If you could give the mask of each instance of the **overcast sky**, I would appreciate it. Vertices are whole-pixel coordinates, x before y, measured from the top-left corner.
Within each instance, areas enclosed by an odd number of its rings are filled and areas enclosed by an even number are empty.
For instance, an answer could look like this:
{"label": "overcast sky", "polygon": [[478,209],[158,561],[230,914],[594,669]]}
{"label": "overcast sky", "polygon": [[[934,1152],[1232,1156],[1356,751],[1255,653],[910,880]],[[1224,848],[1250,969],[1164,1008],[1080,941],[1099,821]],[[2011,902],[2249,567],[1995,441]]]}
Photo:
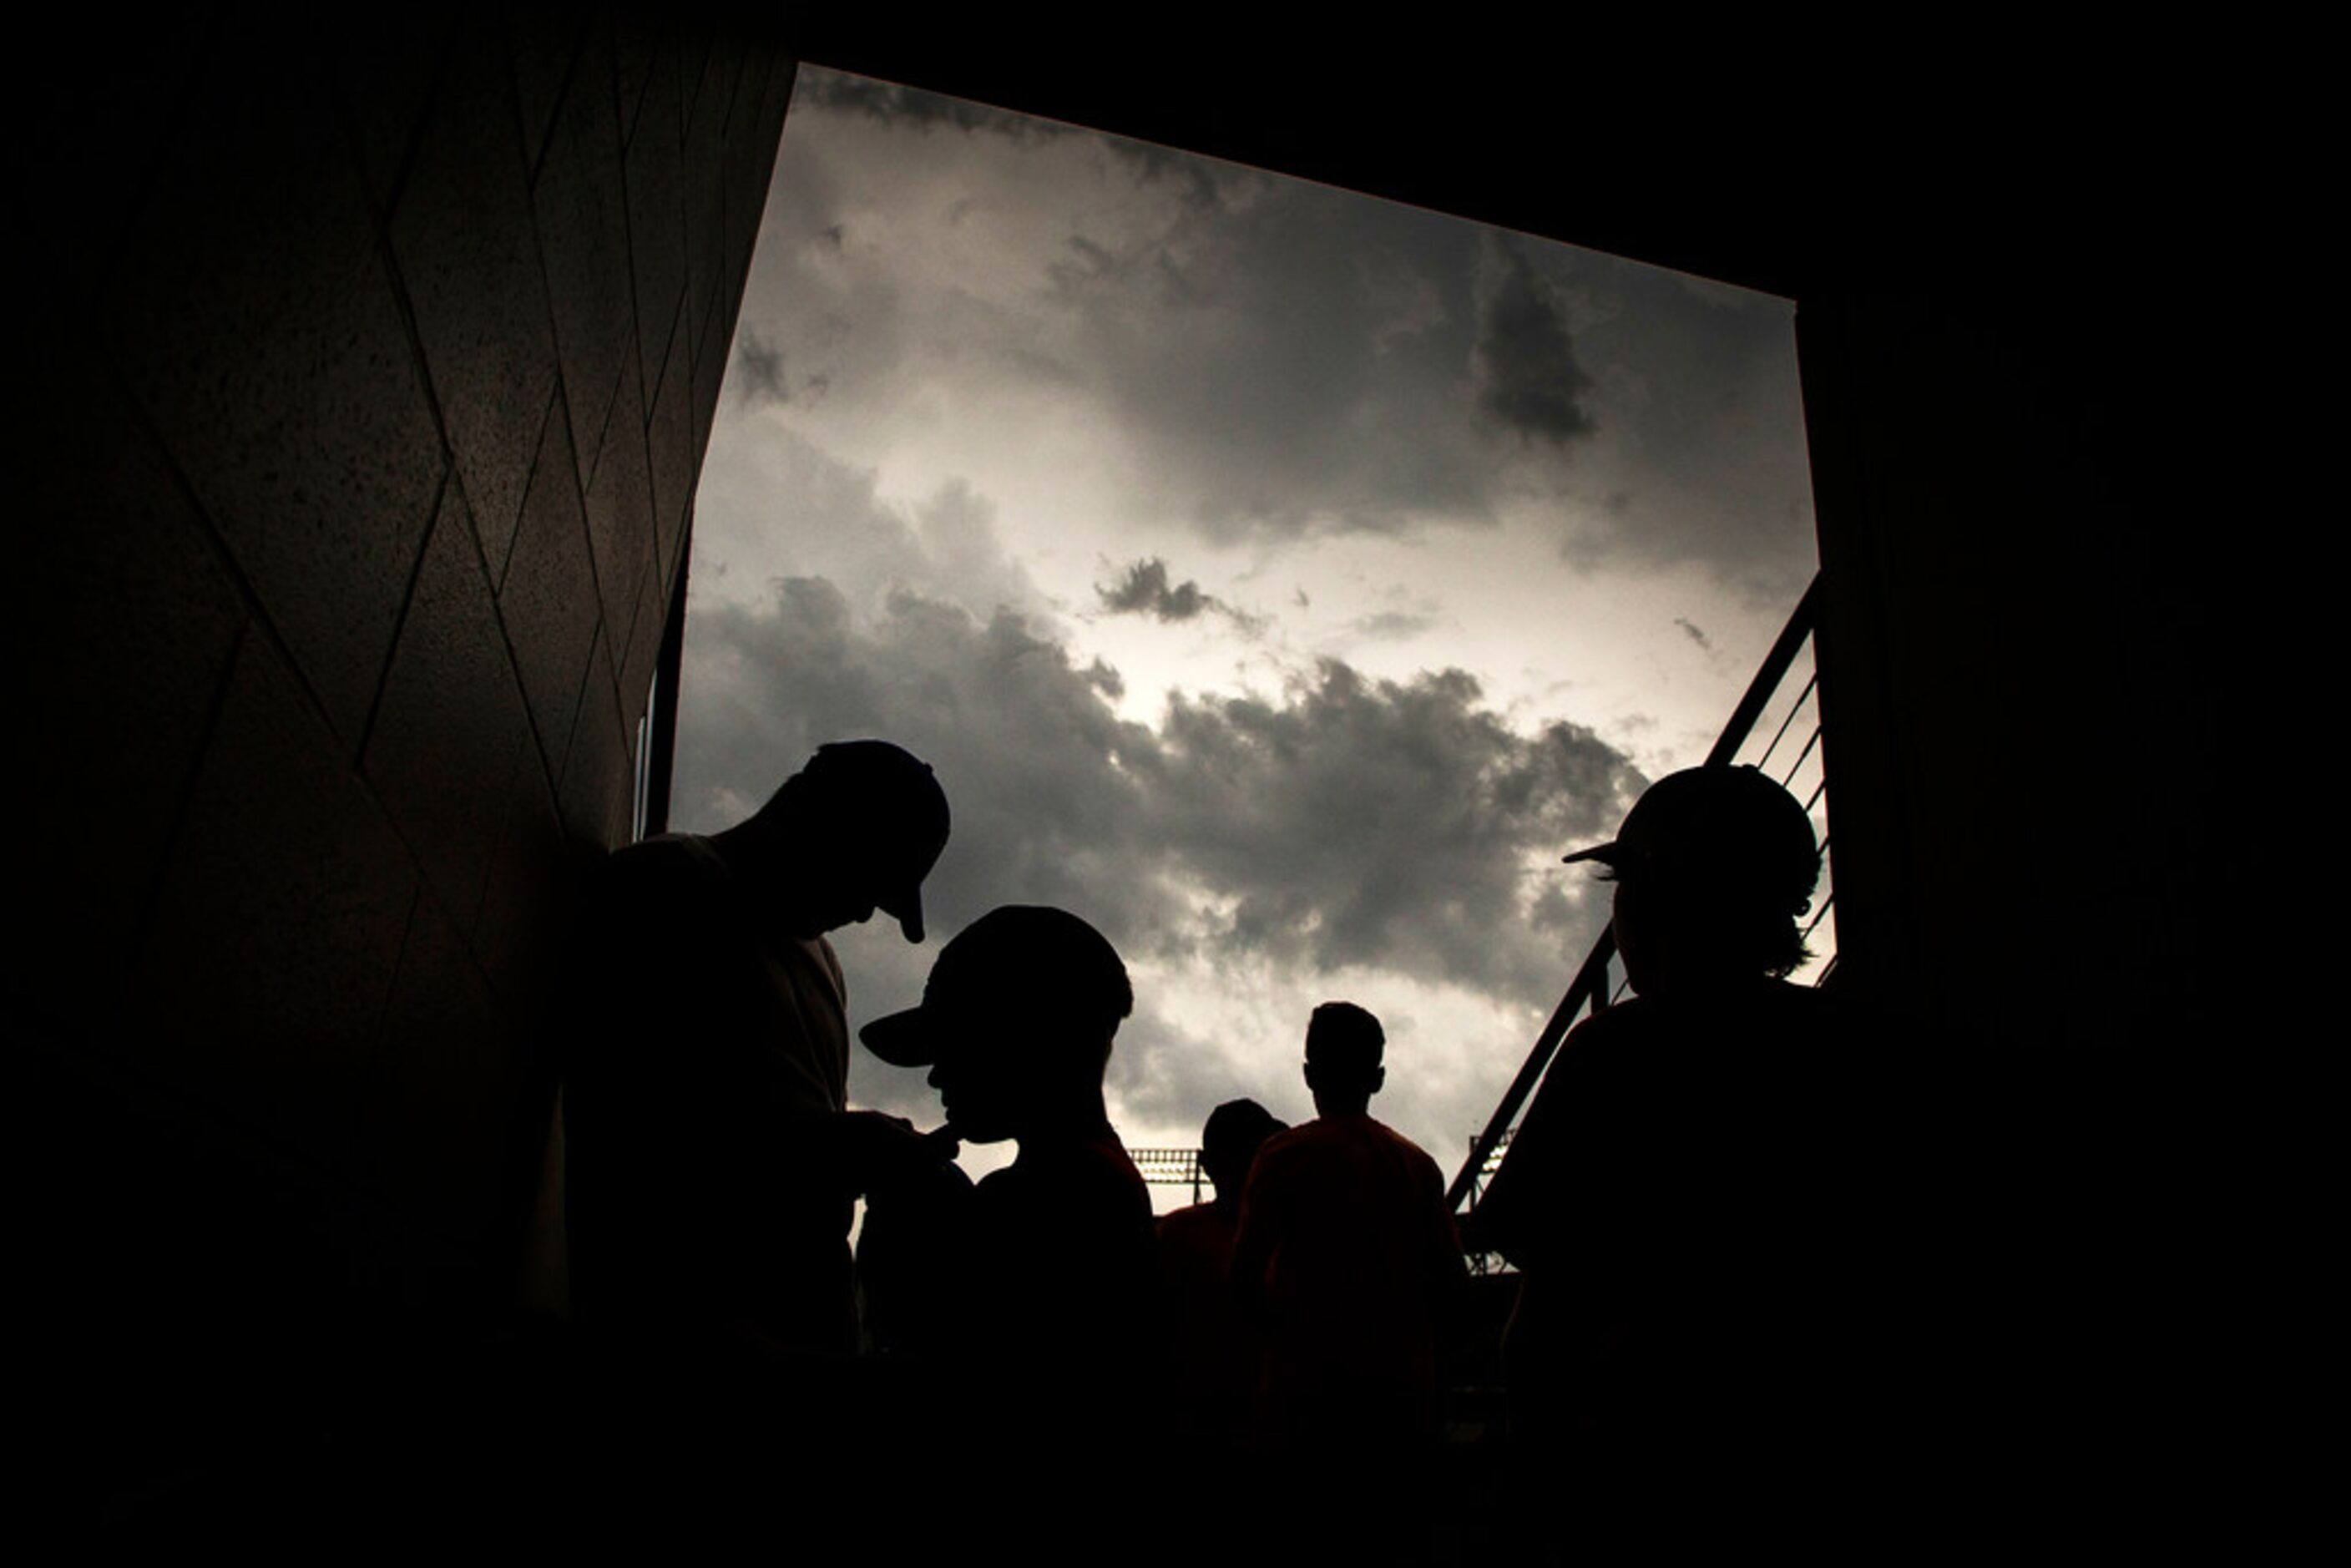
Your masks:
{"label": "overcast sky", "polygon": [[[1311,1007],[1341,997],[1370,1006],[1389,1030],[1389,1087],[1373,1109],[1454,1169],[1605,918],[1605,891],[1558,856],[1608,834],[1646,779],[1700,759],[1815,567],[1789,302],[1265,174],[807,68],[797,87],[697,499],[672,825],[705,832],[740,820],[823,740],[880,735],[933,761],[953,801],[955,834],[925,892],[933,941],[912,948],[883,922],[838,934],[855,1023],[915,1001],[937,944],[998,903],[1055,903],[1092,920],[1126,956],[1138,998],[1110,1070],[1112,1116],[1130,1145],[1191,1145],[1214,1104],[1247,1093],[1291,1122],[1311,1114],[1297,1063]],[[936,1124],[936,1100],[920,1080],[857,1055],[852,1096]]]}

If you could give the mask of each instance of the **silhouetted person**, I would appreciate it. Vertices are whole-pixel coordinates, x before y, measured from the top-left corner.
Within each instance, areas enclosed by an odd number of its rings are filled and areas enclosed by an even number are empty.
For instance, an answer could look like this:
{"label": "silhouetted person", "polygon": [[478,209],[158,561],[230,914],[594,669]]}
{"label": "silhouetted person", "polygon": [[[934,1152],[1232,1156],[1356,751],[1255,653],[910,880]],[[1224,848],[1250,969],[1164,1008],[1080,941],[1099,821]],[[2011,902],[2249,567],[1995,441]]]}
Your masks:
{"label": "silhouetted person", "polygon": [[1475,1245],[1501,1251],[1524,1271],[1520,1306],[1504,1343],[1516,1437],[1541,1474],[1582,1478],[1587,1530],[1732,1530],[1754,1523],[1753,1509],[1854,1508],[1864,1500],[1848,1461],[1873,1438],[1855,1400],[1873,1326],[1870,1283],[1886,1239],[1868,1212],[1886,1172],[1871,1152],[1891,1108],[1874,1097],[1865,1043],[1834,996],[1783,979],[1805,956],[1796,919],[1808,909],[1820,860],[1807,814],[1786,790],[1753,768],[1715,767],[1672,774],[1645,791],[1613,841],[1566,857],[1603,863],[1614,882],[1614,930],[1635,997],[1591,1017],[1569,1036],[1468,1228]]}
{"label": "silhouetted person", "polygon": [[[940,952],[918,1007],[867,1023],[860,1037],[884,1061],[929,1068],[954,1134],[977,1143],[1017,1142],[1017,1159],[967,1190],[927,1183],[909,1198],[947,1209],[914,1221],[946,1253],[908,1261],[946,1299],[934,1324],[948,1343],[932,1347],[983,1378],[1016,1382],[1049,1400],[1077,1387],[1095,1391],[1132,1377],[1157,1325],[1158,1270],[1147,1190],[1107,1118],[1102,1083],[1116,1030],[1134,1005],[1125,968],[1113,947],[1090,924],[1059,908],[1003,905],[971,924]],[[893,1194],[877,1196],[867,1225],[876,1244],[905,1216],[892,1213]]]}
{"label": "silhouetted person", "polygon": [[923,938],[920,887],[949,835],[948,804],[928,766],[887,742],[865,739],[825,746],[749,820],[713,836],[665,834],[616,852],[597,872],[571,969],[565,1089],[567,1215],[575,1314],[604,1344],[660,1361],[761,1351],[846,1354],[856,1347],[848,1234],[854,1197],[883,1173],[936,1157],[900,1120],[844,1109],[848,1044],[843,974],[824,933],[885,911],[913,942]]}
{"label": "silhouetted person", "polygon": [[1265,1141],[1288,1127],[1253,1100],[1240,1099],[1219,1104],[1203,1128],[1200,1163],[1214,1186],[1214,1199],[1173,1211],[1157,1219],[1157,1235],[1176,1332],[1177,1397],[1191,1414],[1197,1437],[1227,1447],[1240,1442],[1249,1427],[1260,1371],[1258,1342],[1237,1311],[1229,1279],[1243,1188],[1255,1156]]}
{"label": "silhouetted person", "polygon": [[879,1058],[904,1066],[929,1066],[954,1134],[977,1143],[1017,1142],[1017,1158],[976,1184],[926,1178],[873,1193],[859,1251],[875,1315],[898,1333],[893,1368],[921,1372],[928,1398],[913,1400],[902,1423],[918,1447],[907,1458],[937,1460],[911,1478],[924,1498],[923,1517],[895,1521],[901,1561],[986,1539],[1016,1562],[1062,1561],[1107,1550],[1111,1531],[1123,1529],[1134,1455],[1121,1430],[1158,1398],[1144,1379],[1162,1334],[1161,1289],[1147,1190],[1107,1118],[1102,1082],[1114,1038],[1134,1000],[1125,967],[1108,941],[1084,920],[1054,907],[999,906],[967,927],[939,953],[918,1007],[867,1023],[860,1037]]}
{"label": "silhouetted person", "polygon": [[1466,1293],[1466,1269],[1436,1164],[1417,1145],[1368,1115],[1369,1100],[1384,1082],[1383,1029],[1371,1013],[1348,1002],[1329,1002],[1314,1009],[1307,1033],[1305,1071],[1317,1118],[1265,1142],[1245,1184],[1232,1270],[1237,1303],[1261,1333],[1260,1430],[1292,1489],[1279,1540],[1288,1551],[1374,1552],[1388,1562],[1417,1557],[1434,1501],[1425,1495],[1437,1416],[1439,1348]]}

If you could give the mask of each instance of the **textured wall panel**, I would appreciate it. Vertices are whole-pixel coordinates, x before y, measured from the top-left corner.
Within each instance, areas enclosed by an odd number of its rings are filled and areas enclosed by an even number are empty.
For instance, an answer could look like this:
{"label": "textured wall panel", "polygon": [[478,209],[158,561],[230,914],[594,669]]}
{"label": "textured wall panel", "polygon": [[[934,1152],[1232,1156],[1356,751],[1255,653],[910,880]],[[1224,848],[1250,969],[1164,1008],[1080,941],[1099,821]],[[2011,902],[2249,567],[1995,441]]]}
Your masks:
{"label": "textured wall panel", "polygon": [[[51,1178],[30,1246],[28,1305],[49,1354],[28,1417],[55,1430],[54,1461],[102,1489],[201,1500],[222,1517],[348,1486],[367,1469],[348,1445],[412,1372],[452,1364],[452,1335],[487,1345],[514,1307],[553,1097],[549,986],[579,872],[629,831],[638,716],[685,529],[714,381],[695,373],[688,321],[730,319],[781,125],[775,44],[716,12],[525,5],[383,12],[333,26],[234,6],[134,40],[70,39],[57,57],[109,67],[42,78],[28,106],[28,260],[47,287],[22,363],[46,396],[19,425],[37,594],[24,624],[49,674],[28,705],[63,823],[26,857],[36,934],[11,959],[37,1037],[18,1090],[24,1153]],[[463,1427],[457,1406],[415,1398],[406,1418]],[[734,81],[760,85],[758,112],[736,110]]]}
{"label": "textured wall panel", "polygon": [[484,776],[503,780],[517,758],[531,752],[530,732],[521,695],[506,649],[505,633],[464,503],[454,486],[445,497],[420,570],[362,760],[362,768],[445,910],[469,925],[479,908],[505,804],[498,791],[484,788]]}
{"label": "textured wall panel", "polygon": [[392,217],[391,238],[414,313],[431,382],[474,517],[495,556],[514,528],[531,471],[533,449],[556,387],[556,356],[546,287],[503,28],[481,22],[462,31]]}

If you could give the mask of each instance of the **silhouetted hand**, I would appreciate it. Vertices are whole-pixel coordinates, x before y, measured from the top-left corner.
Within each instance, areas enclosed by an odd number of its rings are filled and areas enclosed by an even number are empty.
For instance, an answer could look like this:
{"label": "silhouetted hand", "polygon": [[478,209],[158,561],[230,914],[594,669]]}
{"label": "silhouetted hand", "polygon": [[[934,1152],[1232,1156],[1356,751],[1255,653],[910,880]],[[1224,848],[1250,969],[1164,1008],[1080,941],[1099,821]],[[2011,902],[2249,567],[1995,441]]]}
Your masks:
{"label": "silhouetted hand", "polygon": [[855,1192],[865,1193],[904,1186],[954,1158],[960,1142],[945,1127],[927,1134],[917,1133],[908,1120],[876,1111],[850,1111],[834,1117],[833,1134],[840,1167]]}

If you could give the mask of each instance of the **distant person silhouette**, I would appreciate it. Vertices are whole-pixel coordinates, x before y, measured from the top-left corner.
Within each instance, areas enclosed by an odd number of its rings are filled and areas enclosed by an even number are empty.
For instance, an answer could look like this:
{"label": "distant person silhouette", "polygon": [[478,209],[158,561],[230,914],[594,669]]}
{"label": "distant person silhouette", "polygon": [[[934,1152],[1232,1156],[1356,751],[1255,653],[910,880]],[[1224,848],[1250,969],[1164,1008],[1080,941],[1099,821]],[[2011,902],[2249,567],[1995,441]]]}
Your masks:
{"label": "distant person silhouette", "polygon": [[1796,921],[1809,907],[1821,861],[1806,812],[1784,789],[1752,768],[1708,767],[1672,774],[1643,793],[1612,841],[1566,857],[1602,863],[1614,882],[1614,933],[1635,997],[1590,1017],[1567,1038],[1482,1201],[1464,1225],[1474,1246],[1500,1251],[1523,1270],[1520,1305],[1504,1341],[1516,1438],[1541,1474],[1581,1477],[1623,1531],[1738,1518],[1758,1498],[1782,1509],[1852,1486],[1844,1458],[1869,1439],[1855,1400],[1873,1326],[1870,1282],[1886,1239],[1870,1208],[1886,1171],[1872,1152],[1890,1109],[1873,1095],[1868,1040],[1836,996],[1783,979],[1806,956]]}
{"label": "distant person silhouette", "polygon": [[749,820],[714,835],[664,834],[612,853],[591,882],[569,976],[564,1092],[567,1216],[575,1315],[602,1343],[664,1361],[754,1350],[847,1355],[857,1343],[848,1234],[855,1197],[878,1178],[939,1155],[899,1119],[844,1109],[848,1044],[843,973],[825,933],[885,911],[912,942],[924,936],[920,888],[949,836],[949,807],[931,768],[895,745],[862,739],[825,746]]}
{"label": "distant person silhouette", "polygon": [[1230,1280],[1242,1192],[1254,1158],[1265,1141],[1288,1126],[1249,1098],[1223,1103],[1211,1113],[1203,1129],[1200,1164],[1215,1187],[1213,1200],[1172,1211],[1157,1220],[1157,1235],[1174,1315],[1178,1374],[1176,1394],[1201,1440],[1228,1447],[1244,1439],[1249,1429],[1260,1370],[1257,1339],[1237,1312]]}
{"label": "distant person silhouette", "polygon": [[1435,1435],[1439,1345],[1466,1291],[1466,1267],[1444,1197],[1444,1178],[1432,1159],[1412,1142],[1369,1116],[1369,1101],[1384,1083],[1384,1030],[1373,1014],[1349,1002],[1329,1002],[1314,1009],[1307,1032],[1304,1071],[1318,1113],[1313,1121],[1269,1139],[1259,1150],[1243,1191],[1232,1265],[1237,1302],[1263,1336],[1259,1408],[1264,1438],[1291,1457],[1353,1474],[1354,1484],[1377,1486],[1394,1467],[1414,1463]]}
{"label": "distant person silhouette", "polygon": [[[1075,1411],[1135,1382],[1159,1329],[1160,1284],[1148,1192],[1107,1117],[1102,1083],[1115,1036],[1134,1000],[1125,967],[1110,943],[1082,918],[1053,907],[1003,905],[978,918],[941,950],[918,1007],[868,1022],[859,1036],[885,1062],[930,1068],[954,1135],[977,1143],[1017,1142],[1016,1160],[971,1186],[929,1180],[874,1195],[861,1250],[874,1253],[867,1284],[886,1320],[924,1325],[914,1348],[935,1354],[946,1376],[969,1381],[975,1398],[1004,1420],[1039,1421],[1060,1436]],[[932,1295],[932,1310],[907,1311],[887,1300],[893,1289]]]}

